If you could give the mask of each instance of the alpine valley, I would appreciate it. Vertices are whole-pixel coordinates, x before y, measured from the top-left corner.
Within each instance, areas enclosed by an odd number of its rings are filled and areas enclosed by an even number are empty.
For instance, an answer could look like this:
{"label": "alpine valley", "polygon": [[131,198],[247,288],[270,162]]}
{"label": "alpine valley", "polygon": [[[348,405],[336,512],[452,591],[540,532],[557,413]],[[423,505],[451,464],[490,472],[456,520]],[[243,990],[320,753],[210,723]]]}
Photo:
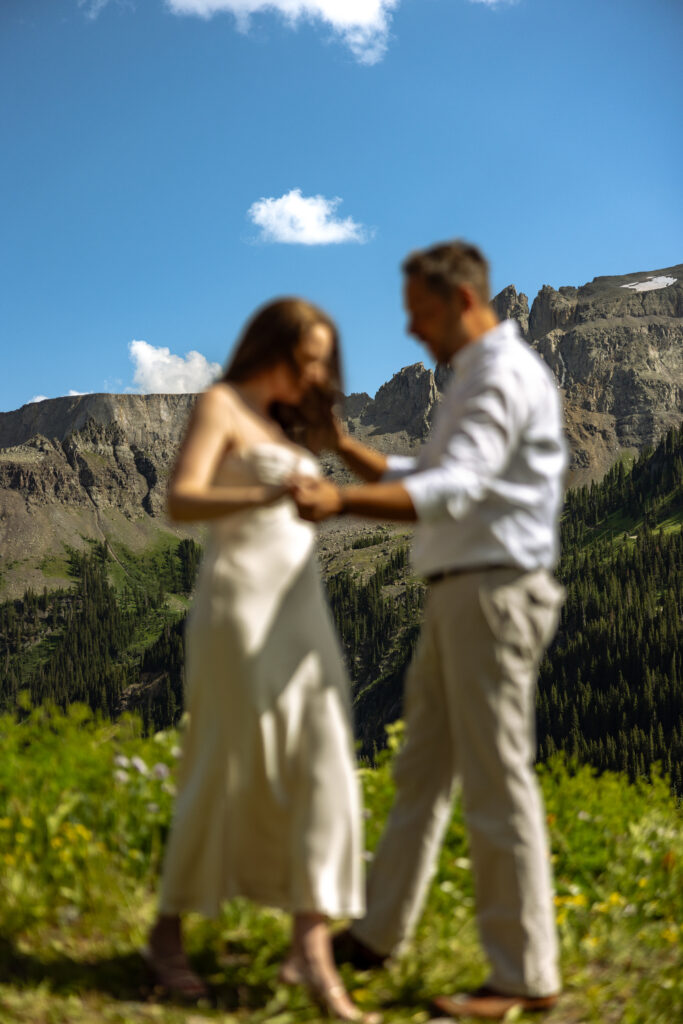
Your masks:
{"label": "alpine valley", "polygon": [[[515,318],[528,341],[552,369],[563,396],[571,465],[562,531],[563,555],[558,574],[569,590],[559,634],[542,667],[538,704],[540,757],[562,750],[599,768],[625,769],[633,777],[649,774],[653,763],[661,761],[678,793],[683,790],[683,668],[681,660],[683,508],[683,265],[618,277],[599,277],[582,287],[542,288],[531,305],[511,284],[491,303],[500,318]],[[167,479],[194,395],[89,395],[41,401],[0,415],[0,705],[10,708],[25,689],[34,702],[49,698],[64,706],[78,699],[112,717],[138,707],[149,730],[177,722],[182,709],[182,621],[189,602],[203,535],[169,524],[164,511]],[[352,677],[357,730],[363,753],[370,757],[384,744],[385,726],[400,714],[402,676],[418,631],[424,586],[409,570],[410,533],[403,528],[344,521],[325,525],[320,534],[320,560]],[[385,452],[415,452],[426,438],[450,372],[417,364],[401,369],[375,395],[351,394],[342,411],[349,431]],[[325,472],[342,481],[349,476],[331,455],[322,457]]]}

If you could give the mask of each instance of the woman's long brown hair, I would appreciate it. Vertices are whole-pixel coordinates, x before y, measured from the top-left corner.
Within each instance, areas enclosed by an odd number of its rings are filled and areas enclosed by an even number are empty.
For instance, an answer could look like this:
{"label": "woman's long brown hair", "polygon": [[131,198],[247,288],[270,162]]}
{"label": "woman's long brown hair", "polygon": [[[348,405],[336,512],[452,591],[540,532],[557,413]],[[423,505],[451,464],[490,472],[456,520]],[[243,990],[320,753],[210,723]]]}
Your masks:
{"label": "woman's long brown hair", "polygon": [[330,329],[333,340],[328,384],[325,388],[315,387],[297,407],[275,402],[270,410],[270,414],[292,440],[309,447],[308,438],[331,414],[332,406],[342,398],[342,375],[338,329],[333,320],[317,306],[303,299],[286,297],[273,301],[259,308],[245,326],[222,379],[229,383],[241,383],[263,371],[284,362],[297,372],[296,349],[303,336],[317,324],[323,324]]}

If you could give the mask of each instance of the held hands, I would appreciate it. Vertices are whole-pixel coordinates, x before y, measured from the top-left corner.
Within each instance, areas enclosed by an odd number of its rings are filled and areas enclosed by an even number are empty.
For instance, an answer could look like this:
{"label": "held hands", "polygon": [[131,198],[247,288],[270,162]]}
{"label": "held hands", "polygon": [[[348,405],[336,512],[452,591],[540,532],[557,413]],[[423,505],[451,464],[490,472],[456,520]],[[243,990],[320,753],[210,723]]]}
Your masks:
{"label": "held hands", "polygon": [[318,522],[338,514],[343,510],[340,490],[337,486],[328,480],[296,474],[290,477],[288,483],[289,492],[297,506],[300,517],[313,522]]}

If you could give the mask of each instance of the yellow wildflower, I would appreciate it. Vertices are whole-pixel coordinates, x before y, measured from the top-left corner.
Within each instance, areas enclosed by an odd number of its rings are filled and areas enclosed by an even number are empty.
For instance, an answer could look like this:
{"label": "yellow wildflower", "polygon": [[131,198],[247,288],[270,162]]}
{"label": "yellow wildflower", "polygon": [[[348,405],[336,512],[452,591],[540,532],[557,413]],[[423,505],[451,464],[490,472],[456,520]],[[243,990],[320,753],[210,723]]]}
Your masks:
{"label": "yellow wildflower", "polygon": [[35,826],[33,820],[25,816],[21,816],[20,821],[22,826],[27,829],[31,829]]}
{"label": "yellow wildflower", "polygon": [[678,929],[669,923],[666,928],[662,932],[662,938],[666,941],[673,944],[678,942]]}
{"label": "yellow wildflower", "polygon": [[584,894],[579,892],[571,895],[566,898],[566,903],[570,905],[578,907],[582,907],[587,905],[587,900]]}
{"label": "yellow wildflower", "polygon": [[614,906],[621,905],[624,900],[622,895],[617,892],[612,892],[608,898],[608,902],[610,906]]}
{"label": "yellow wildflower", "polygon": [[2,817],[0,820],[0,828],[5,829],[10,829],[12,822],[9,817]]}
{"label": "yellow wildflower", "polygon": [[16,859],[14,855],[10,853],[4,854],[4,861],[7,865],[12,866],[16,863]]}

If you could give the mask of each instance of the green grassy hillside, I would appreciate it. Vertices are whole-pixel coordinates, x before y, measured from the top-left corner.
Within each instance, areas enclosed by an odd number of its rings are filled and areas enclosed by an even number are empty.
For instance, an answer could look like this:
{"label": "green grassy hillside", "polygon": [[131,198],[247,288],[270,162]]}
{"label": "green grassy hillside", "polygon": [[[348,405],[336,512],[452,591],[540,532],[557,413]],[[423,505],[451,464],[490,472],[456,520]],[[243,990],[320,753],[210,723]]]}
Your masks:
{"label": "green grassy hillside", "polygon": [[[278,964],[287,946],[288,917],[240,900],[225,905],[218,920],[188,919],[190,955],[214,989],[218,1008],[185,1009],[157,1000],[138,954],[155,911],[155,890],[172,807],[178,736],[173,730],[142,738],[139,718],[97,722],[83,706],[72,706],[66,716],[45,708],[0,718],[0,1016],[4,1024],[199,1023],[207,1019],[234,1024],[303,1024],[319,1017],[303,991],[285,989],[276,982]],[[565,993],[558,1007],[544,1019],[551,1024],[670,1024],[683,1016],[682,926],[683,918],[683,839],[680,807],[662,779],[633,785],[623,776],[553,763],[538,770],[546,800],[557,891],[557,919],[561,940]],[[461,815],[456,809],[420,928],[409,954],[384,971],[364,975],[345,970],[345,980],[361,1006],[382,1008],[387,1022],[427,1021],[430,996],[483,981],[485,966],[476,936],[467,843]],[[367,810],[367,849],[373,850],[392,799],[390,763],[401,729],[393,727],[389,748],[376,769],[361,769]]]}
{"label": "green grassy hillside", "polygon": [[[600,483],[568,492],[562,523],[562,559],[557,574],[567,587],[567,600],[556,639],[541,668],[538,704],[539,749],[542,760],[561,750],[599,768],[626,771],[631,779],[650,776],[653,764],[662,763],[676,793],[683,793],[683,428],[678,428],[632,463],[619,462]],[[176,724],[182,711],[183,622],[200,553],[195,541],[167,538],[142,554],[94,543],[89,554],[71,552],[68,566],[74,586],[0,604],[0,708],[12,709],[19,691],[27,689],[35,703],[47,697],[64,706],[77,699],[115,719],[124,710],[139,709],[148,732]],[[380,526],[348,538],[347,543],[322,554],[323,571],[352,681],[356,730],[363,754],[371,759],[384,744],[386,725],[401,715],[404,672],[419,630],[424,587],[408,568],[409,533]]]}

